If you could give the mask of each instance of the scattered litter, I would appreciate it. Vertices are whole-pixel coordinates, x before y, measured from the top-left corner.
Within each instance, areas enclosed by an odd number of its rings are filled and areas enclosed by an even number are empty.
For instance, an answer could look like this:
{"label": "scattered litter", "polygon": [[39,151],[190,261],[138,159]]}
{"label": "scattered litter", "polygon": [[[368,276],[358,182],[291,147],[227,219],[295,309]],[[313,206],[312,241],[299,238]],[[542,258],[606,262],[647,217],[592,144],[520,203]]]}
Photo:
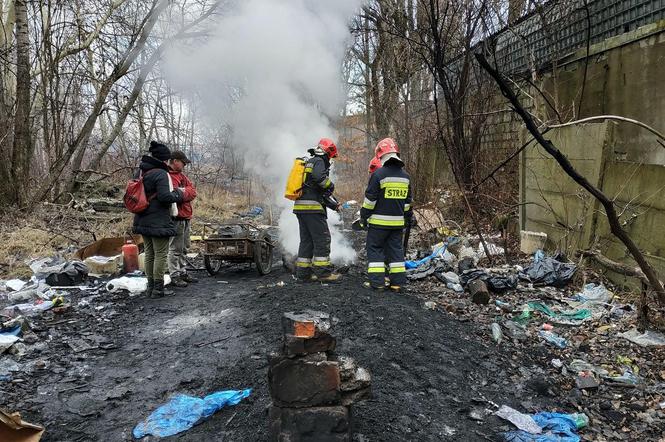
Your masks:
{"label": "scattered litter", "polygon": [[495,305],[505,312],[512,312],[512,307],[509,303],[499,300],[495,300]]}
{"label": "scattered litter", "polygon": [[654,331],[649,330],[644,333],[640,333],[637,329],[633,329],[626,332],[619,334],[618,336],[626,339],[643,347],[654,346],[660,347],[661,346],[665,346],[665,336],[661,333]]}
{"label": "scattered litter", "polygon": [[597,303],[605,304],[610,303],[614,295],[614,294],[608,290],[603,284],[598,285],[591,283],[584,286],[582,293],[575,295],[574,299],[578,300],[582,302]]}
{"label": "scattered litter", "polygon": [[579,325],[586,319],[591,318],[592,314],[589,309],[578,309],[573,311],[557,312],[541,302],[529,302],[528,307],[533,311],[539,311],[552,319],[552,321],[560,324]]}
{"label": "scattered litter", "polygon": [[490,290],[496,293],[500,293],[517,288],[518,278],[516,275],[494,275],[483,269],[473,269],[469,270],[464,270],[460,278],[462,285],[466,286],[473,281],[479,279],[486,283]]}
{"label": "scattered litter", "polygon": [[1,313],[6,316],[13,318],[23,314],[23,315],[30,316],[36,315],[48,310],[54,307],[54,301],[43,301],[39,300],[34,303],[28,303],[11,305],[4,308]]}
{"label": "scattered litter", "polygon": [[509,320],[504,323],[504,325],[508,331],[508,335],[512,338],[516,340],[523,340],[527,338],[526,332],[523,326],[518,323],[514,321]]}
{"label": "scattered litter", "polygon": [[567,366],[571,371],[576,373],[585,372],[591,372],[601,377],[604,377],[609,375],[608,371],[600,367],[598,367],[579,359],[575,359]]}
{"label": "scattered litter", "polygon": [[543,232],[536,232],[521,230],[520,233],[520,252],[527,254],[532,254],[539,250],[543,249],[545,247],[548,235]]}
{"label": "scattered litter", "polygon": [[556,367],[554,368],[559,368],[563,367],[563,362],[560,360],[562,359],[554,358],[556,359],[552,359],[551,362],[552,366]]}
{"label": "scattered litter", "polygon": [[83,262],[88,266],[90,275],[96,275],[103,276],[112,275],[118,272],[122,262],[122,255],[108,256],[95,255],[88,257]]}
{"label": "scattered litter", "polygon": [[493,339],[497,344],[501,344],[501,343],[503,339],[503,334],[500,325],[495,322],[491,324],[491,330]]}
{"label": "scattered litter", "polygon": [[13,334],[7,333],[0,333],[0,354],[2,354],[15,344],[20,338],[17,336]]}
{"label": "scattered litter", "polygon": [[125,276],[110,280],[106,285],[106,289],[111,293],[117,292],[121,290],[126,290],[133,294],[138,293],[144,292],[147,288],[147,278],[143,277],[126,277]]}
{"label": "scattered litter", "polygon": [[582,390],[591,389],[595,389],[599,387],[600,383],[595,377],[591,371],[585,371],[578,374],[575,381],[578,389]]}
{"label": "scattered litter", "polygon": [[[533,420],[541,429],[542,433],[532,433],[522,430],[503,433],[504,441],[515,442],[579,442],[580,438],[576,431],[587,426],[589,421],[587,416],[582,413],[568,414],[541,412],[532,415]],[[534,434],[541,434],[535,437]]]}
{"label": "scattered litter", "polygon": [[496,413],[497,416],[510,422],[516,427],[521,430],[533,434],[542,434],[542,427],[529,415],[525,414],[503,404]]}
{"label": "scattered litter", "polygon": [[563,263],[551,257],[544,257],[541,259],[534,259],[534,262],[519,276],[537,286],[540,285],[558,287],[562,287],[568,284],[574,275],[577,269],[577,265],[570,263]]}
{"label": "scattered litter", "polygon": [[436,257],[443,255],[444,251],[446,250],[447,244],[443,243],[440,247],[436,248],[430,255],[426,257],[416,261],[410,260],[405,261],[405,265],[406,269],[414,269],[418,268],[424,264],[427,263]]}
{"label": "scattered litter", "polygon": [[550,324],[548,323],[544,323],[541,325],[541,329],[547,331],[552,331],[554,327]]}
{"label": "scattered litter", "polygon": [[566,340],[558,335],[552,332],[540,330],[539,335],[547,342],[559,348],[566,348],[567,344]]}
{"label": "scattered litter", "polygon": [[18,291],[22,289],[22,288],[28,283],[19,279],[10,279],[12,280],[5,281],[5,286],[13,291]]}
{"label": "scattered litter", "polygon": [[171,436],[188,430],[202,420],[210,416],[220,409],[227,405],[236,405],[243,399],[249,396],[251,389],[241,390],[242,391],[231,390],[215,392],[203,398],[199,398],[186,395],[176,395],[166,404],[161,406],[151,413],[145,421],[139,423],[133,430],[133,436],[138,439],[150,435],[161,437]]}
{"label": "scattered litter", "polygon": [[52,286],[72,286],[77,285],[84,281],[88,274],[88,268],[82,261],[71,261],[73,262],[68,262],[56,269],[51,268],[46,277],[46,283]]}
{"label": "scattered litter", "polygon": [[430,309],[432,310],[436,309],[436,303],[433,301],[428,301],[424,303],[424,305],[426,309]]}
{"label": "scattered litter", "polygon": [[26,422],[22,420],[19,412],[9,413],[1,409],[0,410],[0,440],[3,442],[39,442],[41,439],[44,432],[44,427]]}

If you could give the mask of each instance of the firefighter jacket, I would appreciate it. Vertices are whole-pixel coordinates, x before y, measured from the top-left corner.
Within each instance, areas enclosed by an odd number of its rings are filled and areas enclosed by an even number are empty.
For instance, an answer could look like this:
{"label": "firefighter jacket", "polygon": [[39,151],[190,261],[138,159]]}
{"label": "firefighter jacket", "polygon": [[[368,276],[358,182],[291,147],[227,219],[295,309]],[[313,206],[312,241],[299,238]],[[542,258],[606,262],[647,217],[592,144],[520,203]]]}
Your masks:
{"label": "firefighter jacket", "polygon": [[[303,191],[301,197],[294,202],[293,212],[297,214],[308,213],[319,213],[326,214],[326,205],[329,204],[323,196],[331,194],[334,189],[334,185],[329,177],[330,162],[326,156],[315,155],[308,159],[305,168],[303,183]],[[333,206],[329,208],[335,209]]]}
{"label": "firefighter jacket", "polygon": [[365,194],[365,198],[361,209],[360,216],[364,223],[372,227],[387,229],[402,229],[411,221],[412,213],[411,205],[412,197],[409,175],[404,169],[402,163],[398,161],[389,160],[384,166],[378,169],[371,175]]}

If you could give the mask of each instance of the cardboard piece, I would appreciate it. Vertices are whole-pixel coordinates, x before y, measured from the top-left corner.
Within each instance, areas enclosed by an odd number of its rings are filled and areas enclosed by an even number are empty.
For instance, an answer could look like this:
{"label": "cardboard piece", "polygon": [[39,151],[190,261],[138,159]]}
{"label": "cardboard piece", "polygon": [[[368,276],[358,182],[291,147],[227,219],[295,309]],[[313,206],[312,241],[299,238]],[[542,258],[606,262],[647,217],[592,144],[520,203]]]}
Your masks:
{"label": "cardboard piece", "polygon": [[[121,254],[122,248],[129,236],[119,237],[104,238],[87,245],[80,249],[75,253],[75,257],[81,260],[84,260],[89,257],[94,256],[112,257]],[[136,245],[140,247],[143,243],[143,238],[139,235],[131,235],[131,238]]]}
{"label": "cardboard piece", "polygon": [[18,412],[10,413],[0,408],[0,441],[7,442],[39,442],[44,434],[45,429],[41,426],[29,423],[22,420]]}

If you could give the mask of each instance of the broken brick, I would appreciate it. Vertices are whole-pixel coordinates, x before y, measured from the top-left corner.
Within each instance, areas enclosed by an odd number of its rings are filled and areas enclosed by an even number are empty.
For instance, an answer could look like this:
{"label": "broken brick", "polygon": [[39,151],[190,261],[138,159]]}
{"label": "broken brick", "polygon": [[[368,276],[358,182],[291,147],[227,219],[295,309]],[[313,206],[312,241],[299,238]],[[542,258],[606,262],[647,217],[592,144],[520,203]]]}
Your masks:
{"label": "broken brick", "polygon": [[326,333],[320,333],[317,337],[309,338],[305,338],[287,334],[284,337],[284,344],[283,349],[286,356],[291,357],[321,352],[335,351],[336,345],[336,338]]}
{"label": "broken brick", "polygon": [[316,337],[323,333],[328,333],[332,327],[333,321],[330,315],[326,313],[308,310],[297,312],[288,312],[283,314],[282,319],[283,334],[304,338],[311,338]]}
{"label": "broken brick", "polygon": [[338,363],[331,361],[322,361],[314,362],[299,358],[291,359],[287,358],[269,357],[269,363],[268,378],[270,393],[274,403],[279,406],[286,407],[310,407],[338,403],[340,396],[340,380]]}
{"label": "broken brick", "polygon": [[311,442],[345,442],[350,441],[350,417],[348,408],[343,406],[303,408],[283,408],[271,405],[269,412],[269,420],[271,441],[280,442],[290,441]]}

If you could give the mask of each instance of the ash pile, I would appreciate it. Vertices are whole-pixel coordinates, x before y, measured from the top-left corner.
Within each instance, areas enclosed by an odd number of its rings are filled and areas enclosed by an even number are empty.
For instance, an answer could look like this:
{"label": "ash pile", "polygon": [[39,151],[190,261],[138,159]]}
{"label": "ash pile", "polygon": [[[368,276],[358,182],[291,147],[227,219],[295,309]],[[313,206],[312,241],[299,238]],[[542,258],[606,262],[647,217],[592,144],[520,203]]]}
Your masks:
{"label": "ash pile", "polygon": [[371,376],[367,370],[357,366],[352,358],[335,355],[336,339],[330,332],[337,320],[326,313],[313,311],[287,312],[282,316],[282,324],[284,341],[280,352],[269,353],[268,383],[272,402],[269,412],[270,441],[339,442],[352,440],[351,407],[353,403],[370,397]]}

